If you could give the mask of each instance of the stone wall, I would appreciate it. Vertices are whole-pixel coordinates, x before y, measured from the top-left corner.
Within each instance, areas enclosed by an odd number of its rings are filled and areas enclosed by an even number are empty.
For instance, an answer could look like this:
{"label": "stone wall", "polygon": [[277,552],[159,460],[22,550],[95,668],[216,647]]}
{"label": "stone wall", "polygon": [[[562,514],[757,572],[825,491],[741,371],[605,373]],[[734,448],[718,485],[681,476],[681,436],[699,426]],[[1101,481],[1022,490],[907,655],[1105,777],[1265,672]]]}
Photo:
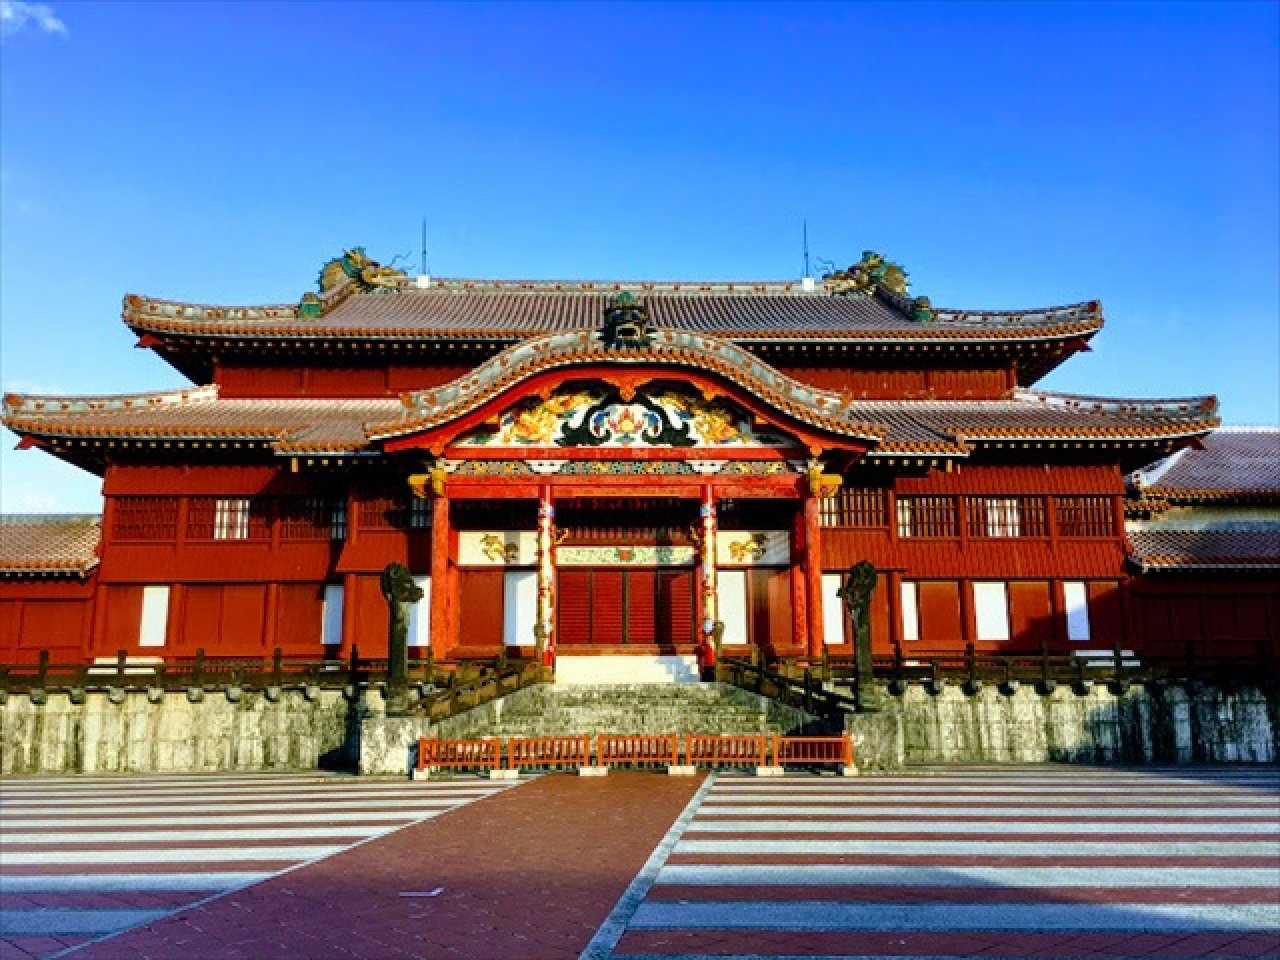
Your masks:
{"label": "stone wall", "polygon": [[0,775],[138,772],[210,772],[276,770],[312,770],[321,767],[354,766],[354,755],[344,755],[344,744],[349,744],[349,704],[340,691],[281,690],[273,700],[258,692],[243,692],[233,701],[224,693],[208,693],[193,703],[185,692],[138,691],[82,694],[75,703],[66,693],[49,693],[46,703],[36,704],[26,695],[9,695],[0,706]]}
{"label": "stone wall", "polygon": [[[537,733],[561,732],[544,726],[557,718],[553,688],[533,687],[434,726],[422,719],[386,719],[377,693],[352,706],[340,691],[283,690],[273,699],[248,690],[233,701],[219,691],[193,703],[184,692],[87,693],[75,703],[65,694],[49,694],[47,703],[35,704],[27,695],[10,695],[0,706],[0,775],[132,772],[207,772],[355,768],[365,773],[405,773],[418,735],[460,737],[521,732],[530,715],[540,717]],[[1027,685],[1007,695],[990,686],[970,695],[950,684],[936,695],[917,685],[898,697],[883,693],[881,711],[850,718],[859,767],[869,770],[898,768],[908,763],[1011,762],[1143,763],[1276,762],[1280,757],[1280,706],[1276,694],[1249,688],[1132,687],[1119,696],[1099,685],[1080,695],[1063,685],[1045,697]],[[659,732],[797,732],[806,715],[728,688],[716,696],[707,688],[679,722],[686,729]],[[641,732],[648,728],[634,711],[626,724],[604,706],[574,702],[573,711],[555,722],[581,726],[594,709],[605,726],[576,733]],[[733,723],[711,714],[727,709],[735,715]]]}
{"label": "stone wall", "polygon": [[1275,762],[1280,756],[1280,704],[1274,692],[1267,694],[1254,687],[1229,690],[1203,686],[1190,689],[1173,685],[1150,689],[1135,685],[1119,695],[1098,684],[1081,693],[1062,685],[1045,696],[1027,685],[1007,694],[990,686],[968,695],[958,686],[947,686],[935,695],[914,684],[898,697],[882,691],[880,712],[850,718],[848,727],[854,736],[858,764],[866,769],[893,769],[909,763],[1030,763],[1037,762],[1110,763]]}

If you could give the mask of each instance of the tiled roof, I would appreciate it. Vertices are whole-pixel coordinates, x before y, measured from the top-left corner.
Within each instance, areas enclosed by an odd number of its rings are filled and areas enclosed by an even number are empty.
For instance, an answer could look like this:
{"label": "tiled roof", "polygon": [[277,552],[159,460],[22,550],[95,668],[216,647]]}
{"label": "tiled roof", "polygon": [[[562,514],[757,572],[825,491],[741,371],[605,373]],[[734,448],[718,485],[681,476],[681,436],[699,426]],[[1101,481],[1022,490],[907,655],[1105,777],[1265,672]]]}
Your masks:
{"label": "tiled roof", "polygon": [[890,422],[894,427],[882,446],[872,453],[890,453],[901,447],[910,452],[912,443],[926,443],[929,435],[940,437],[956,445],[1005,440],[1065,440],[1147,439],[1196,435],[1216,425],[1214,399],[1210,397],[1175,400],[1143,400],[1085,397],[1020,389],[1006,400],[922,401],[899,400],[858,401],[855,405],[864,417]]}
{"label": "tiled roof", "polygon": [[32,515],[0,515],[0,575],[40,575],[67,574],[86,575],[98,562],[96,551],[101,531],[101,518],[97,515]]}
{"label": "tiled roof", "polygon": [[1150,529],[1129,532],[1132,548],[1131,559],[1144,570],[1215,569],[1231,570],[1280,568],[1280,526],[1267,529]]}
{"label": "tiled roof", "polygon": [[1213,501],[1280,499],[1280,427],[1224,427],[1203,438],[1199,449],[1189,447],[1130,475],[1130,485],[1142,498],[1159,498],[1174,504]]}
{"label": "tiled roof", "polygon": [[324,449],[364,447],[366,440],[361,426],[365,421],[385,419],[403,413],[404,406],[398,398],[366,399],[220,399],[215,385],[185,391],[105,398],[6,396],[4,423],[16,432],[38,436],[149,439],[247,440],[298,445],[297,450],[310,450],[320,444]]}
{"label": "tiled roof", "polygon": [[402,289],[332,296],[321,318],[300,318],[294,306],[225,307],[194,305],[131,295],[124,299],[124,321],[137,332],[219,337],[311,339],[342,338],[470,338],[510,340],[550,333],[598,330],[617,290],[634,291],[649,310],[653,322],[660,328],[728,337],[737,340],[946,340],[1017,341],[1091,336],[1102,326],[1101,308],[1097,301],[1021,311],[970,311],[936,308],[934,321],[916,322],[902,300],[889,293],[836,296],[821,292],[805,292],[791,283],[660,283],[480,281],[432,279],[427,289],[409,285]]}
{"label": "tiled roof", "polygon": [[[363,399],[220,399],[203,395],[199,400],[139,407],[122,397],[118,405],[85,410],[76,399],[65,399],[66,410],[51,411],[48,398],[9,398],[4,423],[17,433],[36,438],[94,438],[142,441],[182,440],[224,443],[237,440],[265,443],[281,454],[341,454],[373,449],[376,445],[370,438],[404,435],[451,419],[476,406],[472,402],[440,411],[439,418],[428,415],[420,400],[407,403],[399,398]],[[1060,396],[1022,391],[1012,399],[987,401],[851,401],[810,422],[862,433],[872,444],[871,457],[916,454],[965,456],[975,444],[1008,440],[1078,442],[1174,439],[1205,432],[1215,425],[1209,408],[1188,402],[1186,411],[1136,408],[1133,413],[1053,402]],[[1134,401],[1123,401],[1126,409],[1134,408]]]}

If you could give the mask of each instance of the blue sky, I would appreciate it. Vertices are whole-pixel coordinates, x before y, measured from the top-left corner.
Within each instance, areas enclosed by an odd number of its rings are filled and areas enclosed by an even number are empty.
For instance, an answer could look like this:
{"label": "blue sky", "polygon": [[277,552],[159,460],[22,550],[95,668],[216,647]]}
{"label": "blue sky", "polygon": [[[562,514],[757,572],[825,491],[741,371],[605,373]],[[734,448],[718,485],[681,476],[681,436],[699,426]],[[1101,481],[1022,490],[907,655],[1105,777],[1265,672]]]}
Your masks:
{"label": "blue sky", "polygon": [[[433,275],[506,277],[781,278],[801,273],[801,221],[807,216],[813,253],[845,266],[871,247],[904,264],[916,291],[947,307],[1013,308],[1102,299],[1109,324],[1093,346],[1040,384],[1052,390],[1128,396],[1218,395],[1227,423],[1279,421],[1277,129],[1280,39],[1277,4],[661,5],[29,4],[0,0],[5,35],[0,63],[0,380],[7,391],[122,392],[179,386],[182,377],[133,343],[118,315],[126,291],[218,304],[296,301],[324,259],[357,242],[382,259],[417,250],[420,216],[428,216]],[[99,481],[36,451],[15,453],[5,432],[0,506],[5,510],[97,510]]]}

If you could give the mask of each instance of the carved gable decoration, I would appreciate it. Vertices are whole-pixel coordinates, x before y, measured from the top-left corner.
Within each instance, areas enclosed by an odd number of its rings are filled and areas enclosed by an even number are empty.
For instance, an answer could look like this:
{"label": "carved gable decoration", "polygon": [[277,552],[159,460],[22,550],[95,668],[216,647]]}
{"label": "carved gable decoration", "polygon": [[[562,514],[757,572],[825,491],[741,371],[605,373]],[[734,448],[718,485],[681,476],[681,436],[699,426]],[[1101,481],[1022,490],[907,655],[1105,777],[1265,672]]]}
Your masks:
{"label": "carved gable decoration", "polygon": [[617,387],[604,385],[564,389],[544,398],[529,398],[501,415],[495,427],[487,426],[460,438],[457,446],[503,448],[530,447],[583,447],[616,448],[662,447],[687,448],[790,448],[796,444],[783,434],[756,426],[748,413],[725,401],[704,399],[701,395],[666,387],[637,392],[625,399]]}
{"label": "carved gable decoration", "polygon": [[610,306],[606,308],[604,322],[598,335],[604,346],[611,348],[643,348],[650,344],[655,329],[646,306],[637,302],[634,296],[626,291],[618,295]]}

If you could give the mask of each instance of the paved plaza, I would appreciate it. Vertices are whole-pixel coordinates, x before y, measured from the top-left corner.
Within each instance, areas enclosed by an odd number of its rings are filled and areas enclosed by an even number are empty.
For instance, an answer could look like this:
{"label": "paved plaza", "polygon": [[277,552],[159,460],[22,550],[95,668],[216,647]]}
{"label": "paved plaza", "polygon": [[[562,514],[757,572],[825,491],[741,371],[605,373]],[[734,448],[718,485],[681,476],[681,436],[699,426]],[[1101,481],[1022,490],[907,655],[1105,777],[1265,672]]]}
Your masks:
{"label": "paved plaza", "polygon": [[684,778],[618,773],[591,779],[549,774],[509,788],[477,779],[416,783],[305,776],[75,778],[14,781],[4,785],[0,883],[5,958],[62,955],[87,958],[432,957],[520,958],[889,957],[1107,958],[1280,956],[1280,773],[1273,768],[1143,770],[1047,767],[927,769],[893,777]]}

